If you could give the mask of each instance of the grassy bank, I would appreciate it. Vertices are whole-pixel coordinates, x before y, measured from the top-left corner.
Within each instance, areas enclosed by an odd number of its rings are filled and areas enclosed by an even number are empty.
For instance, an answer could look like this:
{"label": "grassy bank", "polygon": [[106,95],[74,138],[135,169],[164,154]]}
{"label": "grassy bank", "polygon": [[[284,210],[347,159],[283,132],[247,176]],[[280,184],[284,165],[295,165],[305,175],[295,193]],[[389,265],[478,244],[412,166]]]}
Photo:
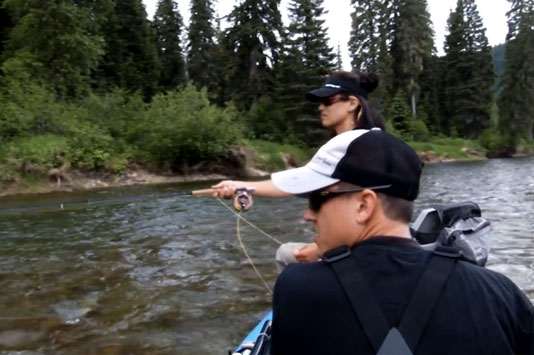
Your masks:
{"label": "grassy bank", "polygon": [[[91,170],[84,170],[68,169],[63,171],[65,178],[58,187],[57,177],[50,175],[50,169],[45,165],[39,167],[38,163],[34,161],[31,169],[23,171],[14,171],[12,166],[0,166],[0,171],[6,172],[9,167],[10,175],[0,183],[0,195],[24,193],[38,193],[59,190],[74,190],[127,185],[206,180],[217,179],[232,175],[232,171],[225,171],[218,175],[213,170],[207,171],[198,171],[193,175],[186,175],[178,173],[170,174],[167,168],[155,169],[147,169],[142,164],[128,163],[122,171],[114,171],[109,169]],[[315,154],[316,148],[289,144],[276,143],[262,140],[242,140],[238,142],[248,153],[247,166],[267,173],[305,164]],[[464,160],[476,160],[485,159],[485,152],[478,142],[456,138],[433,138],[426,142],[408,142],[427,163]],[[534,153],[534,144],[528,145],[521,145],[524,154]]]}

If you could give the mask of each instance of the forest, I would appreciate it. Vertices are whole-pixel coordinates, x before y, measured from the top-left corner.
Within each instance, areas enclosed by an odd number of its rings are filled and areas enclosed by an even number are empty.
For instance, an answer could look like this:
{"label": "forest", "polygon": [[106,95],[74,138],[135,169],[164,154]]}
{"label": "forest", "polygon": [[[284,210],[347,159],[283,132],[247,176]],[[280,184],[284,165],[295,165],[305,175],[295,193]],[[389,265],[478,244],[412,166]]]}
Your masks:
{"label": "forest", "polygon": [[[231,146],[270,143],[315,148],[329,137],[318,118],[316,105],[305,101],[304,94],[320,85],[331,70],[341,70],[340,50],[329,47],[322,0],[291,0],[288,7],[289,23],[283,23],[279,0],[241,0],[225,19],[225,28],[214,13],[214,0],[189,0],[190,22],[186,27],[175,0],[159,0],[154,17],[149,19],[141,0],[0,0],[0,186],[29,177],[45,177],[52,168],[121,172],[133,164],[184,173],[190,167],[224,158]],[[534,0],[509,0],[507,42],[493,48],[489,44],[475,0],[459,0],[448,18],[443,55],[438,56],[426,0],[352,0],[351,34],[348,46],[353,70],[376,73],[381,80],[370,100],[387,121],[389,131],[413,143],[449,138],[473,141],[487,151],[488,156],[512,156],[520,144],[533,145],[534,127]]]}

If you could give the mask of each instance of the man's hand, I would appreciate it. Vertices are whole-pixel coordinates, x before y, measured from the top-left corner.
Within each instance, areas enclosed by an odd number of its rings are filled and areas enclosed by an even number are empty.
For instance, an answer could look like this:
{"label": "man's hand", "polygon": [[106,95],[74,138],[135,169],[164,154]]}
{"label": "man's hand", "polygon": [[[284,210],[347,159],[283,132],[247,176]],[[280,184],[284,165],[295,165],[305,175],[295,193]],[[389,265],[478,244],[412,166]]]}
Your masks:
{"label": "man's hand", "polygon": [[302,263],[309,262],[313,262],[319,260],[320,258],[318,247],[316,243],[311,243],[295,251],[293,255],[294,255],[297,261]]}

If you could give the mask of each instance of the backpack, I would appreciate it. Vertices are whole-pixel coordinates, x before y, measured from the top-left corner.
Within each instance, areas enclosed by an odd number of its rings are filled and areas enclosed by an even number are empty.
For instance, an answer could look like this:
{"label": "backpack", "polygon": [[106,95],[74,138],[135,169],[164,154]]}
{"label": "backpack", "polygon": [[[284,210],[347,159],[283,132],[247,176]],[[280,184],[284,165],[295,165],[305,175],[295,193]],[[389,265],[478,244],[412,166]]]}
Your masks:
{"label": "backpack", "polygon": [[434,250],[438,245],[451,247],[457,249],[461,252],[461,259],[482,266],[486,264],[490,252],[492,232],[491,227],[491,223],[481,216],[481,211],[479,206],[473,202],[463,202],[456,204],[437,206],[423,210],[418,216],[412,225],[411,230],[412,235],[423,248],[427,250]]}

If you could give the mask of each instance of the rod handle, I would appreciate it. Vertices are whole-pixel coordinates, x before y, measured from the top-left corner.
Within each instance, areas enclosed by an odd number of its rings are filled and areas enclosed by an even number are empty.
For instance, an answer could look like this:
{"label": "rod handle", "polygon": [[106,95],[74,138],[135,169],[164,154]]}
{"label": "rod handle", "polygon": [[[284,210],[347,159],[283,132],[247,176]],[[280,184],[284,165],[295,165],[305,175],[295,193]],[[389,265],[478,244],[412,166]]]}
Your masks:
{"label": "rod handle", "polygon": [[195,190],[191,191],[191,195],[195,195],[193,196],[200,195],[210,195],[216,191],[217,190],[209,188],[207,189],[203,189]]}

